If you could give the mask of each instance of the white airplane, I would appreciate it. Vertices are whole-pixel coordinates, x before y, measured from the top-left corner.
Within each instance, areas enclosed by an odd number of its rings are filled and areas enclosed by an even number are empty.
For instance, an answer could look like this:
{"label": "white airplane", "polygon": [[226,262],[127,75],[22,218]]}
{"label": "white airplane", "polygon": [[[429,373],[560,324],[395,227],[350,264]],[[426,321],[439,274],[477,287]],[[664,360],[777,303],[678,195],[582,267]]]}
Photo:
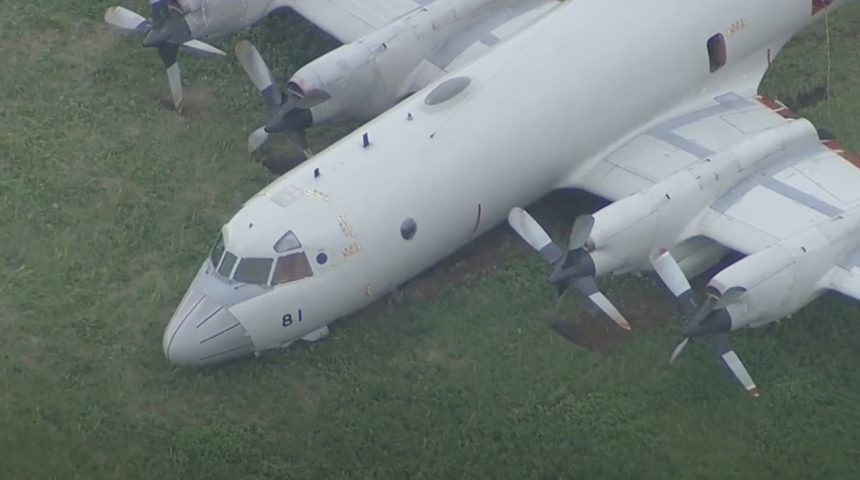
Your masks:
{"label": "white airplane", "polygon": [[[551,280],[562,288],[575,285],[622,327],[626,321],[594,285],[594,275],[654,268],[693,316],[684,332],[685,338],[707,338],[751,393],[758,390],[725,339],[726,317],[734,328],[764,324],[794,311],[828,288],[860,299],[860,225],[854,210],[860,206],[860,160],[830,140],[822,142],[814,129],[778,103],[757,95],[758,85],[772,60],[791,37],[848,0],[707,0],[667,4],[657,0],[582,0],[563,3],[474,61],[446,75],[282,177],[250,199],[226,225],[166,328],[162,347],[170,363],[188,366],[206,365],[327,335],[329,323],[382,297],[508,217],[513,227],[555,267]],[[561,187],[583,189],[618,202],[576,223],[567,253],[520,208]],[[696,302],[685,277],[712,265],[727,248],[750,255],[713,278],[705,302]]]}

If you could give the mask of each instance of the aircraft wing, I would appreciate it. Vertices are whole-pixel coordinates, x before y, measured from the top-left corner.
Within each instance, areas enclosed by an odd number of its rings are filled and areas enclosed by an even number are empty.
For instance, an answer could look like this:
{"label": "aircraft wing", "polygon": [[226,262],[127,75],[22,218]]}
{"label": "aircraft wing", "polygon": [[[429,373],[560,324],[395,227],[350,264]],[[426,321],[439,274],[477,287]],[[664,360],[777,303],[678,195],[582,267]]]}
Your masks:
{"label": "aircraft wing", "polygon": [[450,72],[474,61],[496,45],[510,38],[544,14],[560,4],[559,0],[496,0],[500,7],[489,10],[477,21],[473,23],[467,28],[452,35],[427,58],[428,62],[445,72]]}
{"label": "aircraft wing", "polygon": [[[497,0],[488,3],[487,13],[477,21],[453,35],[426,60],[445,72],[474,60],[496,44],[512,36],[544,13],[561,2],[557,0]],[[342,42],[348,43],[358,39],[386,25],[423,6],[430,4],[434,0],[280,0],[280,6],[290,8]]]}
{"label": "aircraft wing", "polygon": [[348,43],[366,35],[408,13],[430,2],[430,0],[282,0],[278,2],[281,7],[288,7],[342,42]]}
{"label": "aircraft wing", "polygon": [[[794,151],[787,151],[771,165],[749,176],[718,197],[694,220],[691,235],[702,235],[743,254],[751,254],[797,234],[823,221],[860,205],[860,158],[848,152],[837,142],[831,140],[808,144]],[[782,104],[762,96],[748,98],[730,92],[684,113],[673,115],[625,143],[594,165],[572,182],[576,186],[614,201],[649,187],[675,173],[701,162],[709,156],[732,147],[752,135],[784,124],[798,117]],[[860,276],[860,268],[855,266],[856,274]]]}

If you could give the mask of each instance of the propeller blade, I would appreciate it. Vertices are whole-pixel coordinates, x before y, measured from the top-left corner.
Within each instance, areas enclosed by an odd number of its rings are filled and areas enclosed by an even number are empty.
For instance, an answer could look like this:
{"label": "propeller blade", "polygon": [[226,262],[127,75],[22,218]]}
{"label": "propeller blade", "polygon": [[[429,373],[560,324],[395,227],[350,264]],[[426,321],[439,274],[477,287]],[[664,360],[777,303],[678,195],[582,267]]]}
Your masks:
{"label": "propeller blade", "polygon": [[250,41],[242,40],[237,45],[235,49],[236,54],[243,68],[257,89],[261,93],[269,88],[273,87],[275,81],[267,65],[258,51]]}
{"label": "propeller blade", "polygon": [[299,99],[296,105],[296,108],[303,109],[311,109],[331,99],[331,95],[325,91],[317,89],[306,93]]}
{"label": "propeller blade", "polygon": [[144,33],[150,29],[151,23],[147,19],[136,13],[126,8],[119,6],[114,6],[107,9],[104,15],[104,21],[110,26],[121,31],[132,33]]}
{"label": "propeller blade", "polygon": [[670,357],[670,364],[674,362],[684,349],[689,341],[689,337],[685,337],[675,348],[672,353]]}
{"label": "propeller blade", "polygon": [[712,311],[714,306],[718,300],[715,296],[708,296],[695,314],[688,322],[688,328],[691,327],[698,326],[708,315]]}
{"label": "propeller blade", "polygon": [[253,44],[246,40],[238,42],[235,50],[238,58],[244,70],[260,94],[263,99],[264,105],[270,117],[275,114],[284,102],[284,95],[280,88],[275,84],[275,80],[270,70],[262,57]]}
{"label": "propeller blade", "polygon": [[631,327],[625,318],[604,294],[600,292],[593,277],[586,277],[578,279],[573,285],[577,290],[585,296],[596,306],[620,327],[629,331]]}
{"label": "propeller blade", "polygon": [[183,49],[196,56],[205,58],[219,56],[226,56],[225,52],[207,43],[197,40],[190,40],[182,44]]}
{"label": "propeller blade", "polygon": [[174,62],[171,66],[168,67],[166,71],[168,78],[169,86],[174,106],[177,111],[181,111],[181,107],[184,96],[181,79],[181,74],[179,64]]}
{"label": "propeller blade", "polygon": [[724,292],[716,303],[712,309],[717,310],[727,307],[727,306],[736,302],[747,292],[746,288],[737,286],[730,288]]}
{"label": "propeller blade", "polygon": [[261,127],[251,133],[248,139],[248,149],[249,153],[253,153],[257,150],[268,140],[269,134],[266,132],[265,127]]}
{"label": "propeller blade", "polygon": [[594,217],[591,215],[582,215],[577,217],[572,227],[569,242],[569,250],[574,250],[583,248],[588,240],[595,221]]}
{"label": "propeller blade", "polygon": [[560,260],[564,255],[562,248],[553,242],[544,229],[522,208],[516,207],[509,212],[508,218],[508,222],[515,232],[534,249],[540,253],[551,265]]}
{"label": "propeller blade", "polygon": [[663,282],[675,297],[680,297],[683,293],[691,290],[691,286],[679,265],[668,250],[663,250],[657,257],[653,258],[651,262],[654,269]]}
{"label": "propeller blade", "polygon": [[756,385],[742,362],[734,351],[730,349],[730,351],[722,355],[721,358],[726,365],[741,384],[751,396],[756,397],[760,396]]}
{"label": "propeller blade", "polygon": [[688,280],[677,262],[668,250],[663,250],[656,257],[652,257],[651,262],[652,266],[657,274],[666,286],[678,300],[684,314],[688,316],[692,315],[697,311],[698,305],[697,297],[692,288]]}

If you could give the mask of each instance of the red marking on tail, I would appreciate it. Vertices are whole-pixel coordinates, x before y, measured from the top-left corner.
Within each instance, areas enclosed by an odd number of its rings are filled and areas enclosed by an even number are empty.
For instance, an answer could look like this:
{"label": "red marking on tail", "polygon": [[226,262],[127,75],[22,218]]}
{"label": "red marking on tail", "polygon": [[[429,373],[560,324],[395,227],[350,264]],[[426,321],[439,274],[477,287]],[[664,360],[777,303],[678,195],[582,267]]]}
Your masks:
{"label": "red marking on tail", "polygon": [[813,16],[817,14],[832,4],[833,0],[812,0],[812,14]]}

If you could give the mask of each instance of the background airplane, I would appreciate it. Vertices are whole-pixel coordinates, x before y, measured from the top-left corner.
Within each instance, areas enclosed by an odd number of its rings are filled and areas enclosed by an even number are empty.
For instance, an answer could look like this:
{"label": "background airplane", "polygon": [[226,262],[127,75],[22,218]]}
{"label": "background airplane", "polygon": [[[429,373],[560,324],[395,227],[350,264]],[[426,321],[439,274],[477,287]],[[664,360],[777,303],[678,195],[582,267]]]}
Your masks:
{"label": "background airplane", "polygon": [[[169,361],[182,365],[203,365],[284,345],[299,339],[315,340],[327,334],[327,324],[381,297],[504,219],[512,207],[527,204],[558,188],[581,188],[615,201],[665,182],[661,205],[708,205],[695,224],[708,230],[681,236],[679,242],[657,241],[658,219],[684,224],[684,215],[670,216],[660,208],[616,208],[617,215],[596,213],[592,225],[579,228],[573,246],[581,260],[598,247],[599,231],[635,226],[647,230],[630,233],[633,250],[617,249],[611,253],[629,261],[613,268],[621,271],[648,264],[650,256],[690,273],[710,265],[725,246],[766,262],[767,257],[754,254],[832,220],[859,202],[846,186],[860,181],[851,156],[831,143],[821,143],[810,125],[790,119],[785,107],[756,95],[758,85],[774,56],[792,36],[823,15],[823,10],[844,4],[795,0],[781,3],[780,16],[770,13],[773,1],[713,2],[677,6],[673,14],[685,21],[665,23],[663,2],[572,2],[560,6],[476,61],[433,84],[270,185],[251,200],[229,221],[166,329],[163,346]],[[733,309],[757,298],[749,284],[745,295],[738,295],[742,282],[732,282],[698,307],[685,336],[704,336],[701,327],[715,307]],[[760,314],[734,317],[740,326],[786,313],[757,303]],[[793,283],[802,290],[801,304],[821,291],[805,280]],[[742,366],[733,351],[723,348],[722,358],[738,373]],[[850,274],[827,284],[847,294]],[[699,165],[693,185],[678,174]],[[833,269],[836,254],[824,254],[825,264]],[[719,181],[734,171],[735,187]],[[594,272],[570,277],[581,278],[602,273],[595,262]],[[649,86],[647,96],[630,82]],[[649,55],[627,56],[631,48]],[[660,269],[668,283],[677,280]],[[595,26],[613,24],[611,32]],[[576,59],[560,65],[558,58]]]}
{"label": "background airplane", "polygon": [[314,124],[342,118],[369,120],[447,73],[472,62],[559,4],[556,0],[439,0],[432,2],[391,2],[392,10],[385,17],[397,16],[393,21],[383,25],[371,6],[357,13],[367,23],[352,26],[319,14],[318,9],[334,7],[345,8],[345,2],[321,2],[303,7],[300,11],[305,17],[319,20],[320,26],[345,44],[300,69],[289,79],[285,89],[281,89],[259,53],[249,42],[241,41],[235,50],[241,64],[262,96],[269,118],[265,125],[251,134],[248,143],[249,152],[254,152],[267,140],[270,133],[286,132],[308,158],[312,153],[308,147],[305,129]]}
{"label": "background airplane", "polygon": [[240,42],[236,51],[241,63],[263,98],[270,119],[249,137],[249,151],[254,152],[266,141],[270,133],[285,132],[306,156],[311,156],[304,130],[314,124],[345,117],[369,120],[453,69],[473,61],[558,4],[558,0],[450,0],[424,1],[400,0],[360,5],[342,0],[252,0],[241,2],[218,0],[151,0],[151,19],[147,19],[123,7],[112,7],[105,13],[105,22],[119,29],[144,35],[143,46],[156,47],[165,66],[175,107],[181,109],[183,94],[177,58],[180,47],[195,53],[223,55],[222,51],[198,40],[221,37],[253,24],[274,10],[290,8],[345,44],[297,71],[282,90],[256,49],[249,42]]}

